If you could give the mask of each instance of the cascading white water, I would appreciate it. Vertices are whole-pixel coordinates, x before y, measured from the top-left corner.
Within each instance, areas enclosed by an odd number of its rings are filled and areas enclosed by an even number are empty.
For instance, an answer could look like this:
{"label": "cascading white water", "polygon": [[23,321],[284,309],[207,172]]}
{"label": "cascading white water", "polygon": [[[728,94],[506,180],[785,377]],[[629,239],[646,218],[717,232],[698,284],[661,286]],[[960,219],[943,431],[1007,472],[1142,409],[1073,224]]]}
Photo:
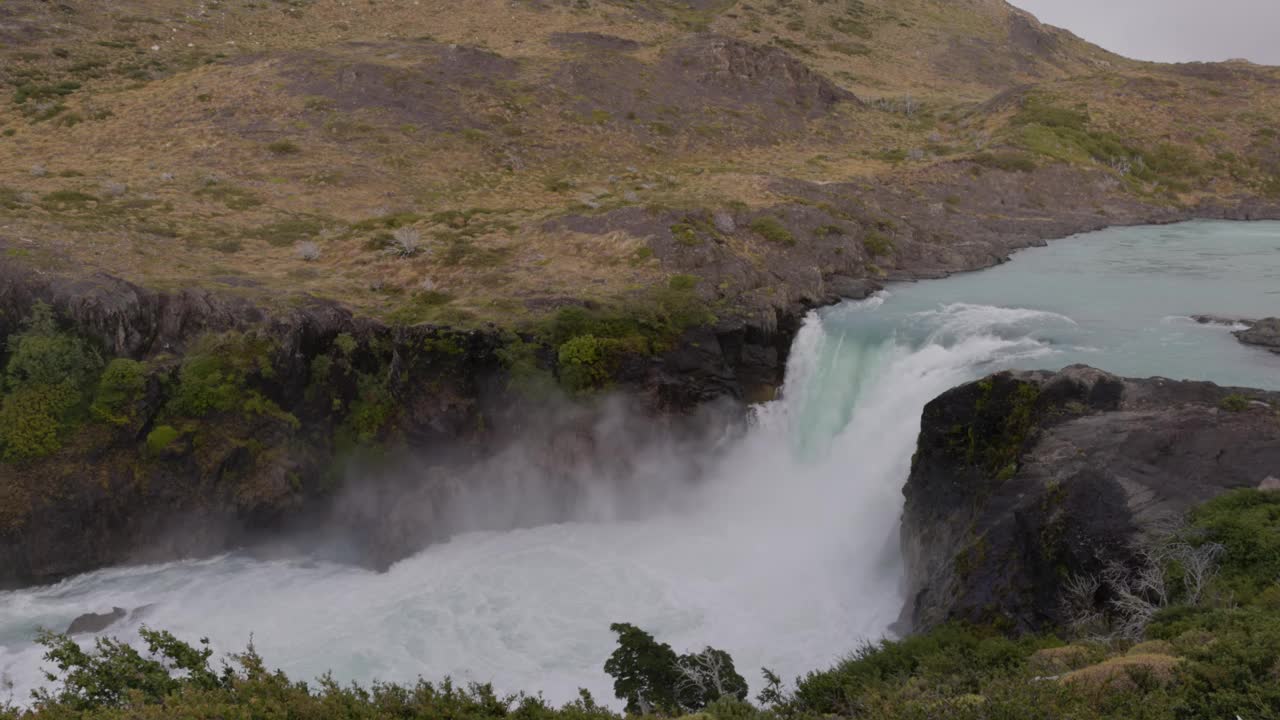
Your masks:
{"label": "cascading white water", "polygon": [[[1051,313],[959,304],[915,315],[903,326],[875,322],[881,297],[811,316],[794,343],[783,399],[758,408],[753,426],[674,507],[634,522],[582,522],[461,535],[396,564],[384,575],[322,562],[261,561],[235,556],[157,566],[111,569],[76,577],[53,587],[0,594],[0,673],[12,683],[19,703],[41,682],[40,649],[29,643],[38,625],[60,630],[79,613],[152,605],[142,622],[192,640],[207,635],[222,652],[242,650],[251,638],[268,663],[300,679],[331,671],[340,679],[411,681],[417,677],[491,681],[502,691],[541,691],[550,701],[569,701],[582,686],[603,700],[613,696],[602,666],[613,645],[610,622],[632,622],[681,650],[711,645],[728,650],[751,681],[762,665],[789,677],[825,666],[868,638],[883,636],[902,608],[897,532],[902,494],[924,404],[948,388],[1000,365],[1053,352],[1035,331],[1071,322]],[[108,632],[132,640],[137,623],[125,623]]]}
{"label": "cascading white water", "polygon": [[[902,494],[924,404],[956,383],[1008,366],[1053,368],[1084,361],[1121,374],[1195,378],[1280,390],[1280,356],[1238,345],[1224,326],[1199,325],[1186,316],[1202,313],[1236,317],[1274,316],[1280,284],[1280,223],[1194,223],[1175,226],[1115,229],[1020,253],[1015,262],[981,273],[897,288],[892,297],[841,305],[811,317],[794,343],[783,400],[758,408],[755,424],[728,449],[688,460],[689,442],[642,451],[626,486],[580,478],[571,522],[516,530],[463,534],[402,561],[383,574],[316,561],[268,562],[237,556],[159,566],[107,569],[48,587],[0,594],[0,678],[11,680],[19,703],[41,682],[41,650],[30,642],[39,626],[62,630],[78,614],[155,604],[143,621],[191,640],[208,635],[222,651],[242,650],[251,637],[268,663],[299,679],[331,670],[342,680],[441,678],[492,681],[502,691],[541,691],[551,701],[565,701],[584,686],[604,701],[613,693],[601,666],[613,647],[610,622],[636,623],[682,651],[709,644],[729,650],[750,681],[762,665],[789,677],[826,665],[866,638],[884,634],[901,609],[897,532]],[[443,510],[454,526],[490,529],[530,524],[548,516],[540,501],[537,473],[521,472],[516,460],[479,468],[481,492]],[[109,632],[133,640],[137,623],[123,623]]]}

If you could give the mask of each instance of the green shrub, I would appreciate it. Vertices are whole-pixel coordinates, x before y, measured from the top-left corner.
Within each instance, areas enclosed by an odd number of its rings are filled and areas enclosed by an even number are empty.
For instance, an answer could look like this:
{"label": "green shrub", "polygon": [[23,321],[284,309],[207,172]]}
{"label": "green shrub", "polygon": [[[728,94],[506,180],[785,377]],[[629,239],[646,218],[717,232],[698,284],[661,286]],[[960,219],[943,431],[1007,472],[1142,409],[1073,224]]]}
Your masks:
{"label": "green shrub", "polygon": [[356,399],[352,402],[342,427],[342,433],[358,444],[367,446],[376,443],[383,435],[398,411],[398,406],[384,380],[373,374],[362,373],[358,378]]}
{"label": "green shrub", "polygon": [[61,445],[61,439],[75,428],[83,417],[88,393],[101,367],[101,358],[82,340],[58,329],[52,308],[37,301],[22,331],[10,337],[8,343],[9,356],[2,386],[5,393],[0,402],[0,457],[9,461],[41,457],[57,450]]}
{"label": "green shrub", "polygon": [[267,146],[268,151],[277,156],[300,154],[301,150],[300,147],[291,141],[283,140],[270,142]]}
{"label": "green shrub", "polygon": [[108,364],[99,381],[90,410],[94,418],[98,421],[120,426],[128,425],[134,422],[134,407],[145,389],[147,382],[147,366],[143,363],[125,358],[116,358]]}
{"label": "green shrub", "polygon": [[1084,131],[1089,121],[1089,115],[1086,108],[1066,108],[1054,105],[1049,99],[1042,96],[1033,95],[1024,99],[1022,106],[1014,116],[1011,122],[1015,125],[1026,125],[1035,124],[1053,128],[1061,128]]}
{"label": "green shrub", "polygon": [[300,242],[311,240],[323,230],[325,224],[320,218],[300,217],[276,222],[253,230],[246,234],[251,237],[263,240],[276,247],[286,247],[294,245]]}
{"label": "green shrub", "polygon": [[973,162],[984,167],[1011,172],[1030,172],[1035,170],[1037,166],[1034,160],[1026,154],[1017,152],[984,152],[973,156]]}
{"label": "green shrub", "polygon": [[872,230],[863,238],[863,245],[869,255],[874,258],[890,256],[894,251],[894,244],[892,238],[886,234],[878,230]]}
{"label": "green shrub", "polygon": [[671,277],[668,284],[669,289],[675,291],[691,291],[695,289],[699,281],[697,276],[685,274],[678,274]]}
{"label": "green shrub", "polygon": [[271,378],[274,373],[271,357],[276,347],[271,340],[257,335],[231,332],[202,338],[184,359],[179,373],[178,384],[165,409],[169,414],[182,417],[200,418],[214,413],[240,410],[249,398],[248,383],[254,377]]}
{"label": "green shrub", "polygon": [[777,218],[770,216],[762,216],[751,223],[750,228],[762,237],[770,242],[794,247],[796,241],[790,230]]}
{"label": "green shrub", "polygon": [[582,335],[573,338],[560,345],[558,349],[558,360],[561,383],[572,392],[583,392],[599,388],[608,382],[611,375],[614,352],[617,348],[617,340],[596,337],[592,335]]}
{"label": "green shrub", "polygon": [[1239,602],[1249,602],[1266,590],[1280,582],[1280,492],[1242,490],[1223,495],[1197,508],[1190,517],[1193,526],[1203,532],[1200,542],[1216,542],[1223,545],[1224,551],[1215,583]]}
{"label": "green shrub", "polygon": [[688,247],[696,247],[702,244],[696,227],[689,223],[685,222],[675,224],[670,227],[670,232],[678,244]]}
{"label": "green shrub", "polygon": [[1219,404],[1222,409],[1232,412],[1241,412],[1248,409],[1250,405],[1250,400],[1245,396],[1237,393],[1233,393],[1223,398]]}
{"label": "green shrub", "polygon": [[22,387],[8,394],[0,407],[0,447],[4,461],[15,461],[41,457],[57,451],[61,446],[61,439],[66,425],[65,418],[78,401],[78,397],[72,388],[64,384],[52,385],[31,385]]}

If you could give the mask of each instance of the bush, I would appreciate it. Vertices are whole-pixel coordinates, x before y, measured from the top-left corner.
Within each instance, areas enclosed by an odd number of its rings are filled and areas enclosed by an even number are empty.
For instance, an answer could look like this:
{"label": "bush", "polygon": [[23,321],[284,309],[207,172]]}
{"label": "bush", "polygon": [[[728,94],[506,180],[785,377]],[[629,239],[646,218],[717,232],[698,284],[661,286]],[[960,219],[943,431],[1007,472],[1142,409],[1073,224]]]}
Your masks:
{"label": "bush", "polygon": [[731,657],[723,651],[708,647],[700,652],[678,656],[668,644],[658,642],[648,633],[630,624],[616,623],[609,628],[618,636],[618,647],[605,662],[604,671],[614,679],[615,697],[626,702],[627,713],[661,713],[696,712],[718,702],[721,710],[741,711],[737,704],[746,699],[747,683],[736,671]]}
{"label": "bush", "polygon": [[1033,172],[1037,166],[1034,160],[1026,154],[1017,152],[1002,152],[998,153],[984,152],[973,157],[973,162],[984,167],[1011,172]]}
{"label": "bush", "polygon": [[1245,396],[1237,393],[1233,393],[1222,399],[1219,404],[1222,409],[1232,412],[1241,412],[1248,409],[1251,401]]}
{"label": "bush", "polygon": [[279,156],[299,154],[301,151],[300,147],[291,141],[283,140],[271,142],[267,145],[267,149],[273,154]]}
{"label": "bush", "polygon": [[99,381],[90,410],[95,420],[118,426],[124,426],[134,423],[134,407],[145,389],[147,382],[147,366],[143,363],[125,358],[117,358],[109,363]]}
{"label": "bush", "polygon": [[1231,594],[1237,602],[1251,602],[1263,592],[1280,584],[1280,492],[1242,490],[1220,496],[1196,509],[1191,516],[1193,526],[1203,533],[1199,543],[1220,543],[1224,547],[1215,583],[1221,591]]}
{"label": "bush", "polygon": [[789,229],[777,218],[770,216],[762,216],[751,223],[750,228],[762,237],[770,242],[794,247],[796,241]]}
{"label": "bush", "polygon": [[146,445],[148,453],[153,456],[158,456],[162,454],[171,447],[174,441],[181,437],[181,433],[175,428],[169,425],[161,425],[154,428],[147,436],[146,441]]}
{"label": "bush", "polygon": [[166,407],[168,414],[183,417],[200,418],[216,412],[228,412],[240,409],[249,398],[248,383],[254,377],[271,378],[274,374],[271,357],[275,347],[271,340],[251,334],[227,333],[202,338],[183,361],[177,387]]}
{"label": "bush", "polygon": [[894,244],[892,238],[877,229],[869,232],[863,240],[864,247],[869,255],[874,258],[889,256],[894,250]]}
{"label": "bush", "polygon": [[78,425],[84,414],[88,392],[101,367],[101,359],[85,342],[71,334],[58,330],[51,306],[36,302],[29,317],[24,323],[24,330],[9,338],[8,345],[10,356],[5,368],[3,388],[6,392],[0,402],[0,458],[9,461],[37,458],[55,452],[61,445],[61,439]]}
{"label": "bush", "polygon": [[22,387],[6,396],[0,408],[0,446],[3,450],[1,457],[8,462],[42,457],[60,449],[64,426],[63,419],[78,400],[67,386],[60,384],[51,386],[37,385]]}
{"label": "bush", "polygon": [[604,338],[598,338],[593,335],[582,335],[574,337],[560,345],[557,352],[561,383],[571,392],[583,392],[601,387],[608,382],[612,373],[614,355],[619,346],[619,340]]}

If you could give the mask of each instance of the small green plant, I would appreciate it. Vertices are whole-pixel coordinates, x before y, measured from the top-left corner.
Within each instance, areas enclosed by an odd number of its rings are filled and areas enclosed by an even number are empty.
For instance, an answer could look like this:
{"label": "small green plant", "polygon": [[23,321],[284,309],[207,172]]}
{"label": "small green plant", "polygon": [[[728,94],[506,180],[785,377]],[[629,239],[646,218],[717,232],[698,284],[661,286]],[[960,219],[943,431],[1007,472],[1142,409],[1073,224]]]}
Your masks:
{"label": "small green plant", "polygon": [[1000,170],[1008,172],[1033,172],[1037,166],[1033,158],[1023,153],[1006,151],[1004,152],[983,152],[976,155],[972,158],[973,162],[982,167]]}
{"label": "small green plant", "polygon": [[295,155],[301,153],[301,148],[296,144],[287,140],[280,140],[269,143],[267,146],[268,151],[277,156]]}
{"label": "small green plant", "polygon": [[885,233],[879,230],[872,230],[867,233],[863,240],[863,245],[869,255],[874,258],[885,257],[891,255],[894,251],[894,244],[892,238]]}
{"label": "small green plant", "polygon": [[145,441],[148,454],[156,458],[166,452],[181,435],[180,431],[169,425],[159,425],[149,432]]}
{"label": "small green plant", "polygon": [[1233,393],[1223,398],[1220,402],[1220,407],[1225,410],[1232,412],[1241,412],[1248,409],[1250,405],[1250,400],[1245,396],[1237,393]]}
{"label": "small green plant", "polygon": [[750,225],[751,230],[770,242],[793,247],[796,243],[796,239],[788,228],[779,220],[772,216],[763,216],[754,220]]}
{"label": "small green plant", "polygon": [[24,329],[8,340],[9,357],[5,369],[3,385],[4,395],[0,399],[0,457],[9,461],[37,458],[51,453],[61,447],[62,439],[78,425],[85,413],[88,391],[96,380],[102,366],[100,356],[81,339],[59,329],[53,310],[49,305],[37,301],[24,323]]}
{"label": "small green plant", "polygon": [[145,364],[126,358],[116,358],[108,364],[99,381],[90,410],[96,420],[112,425],[123,426],[132,424],[135,419],[136,405],[146,387],[147,381],[147,368]]}

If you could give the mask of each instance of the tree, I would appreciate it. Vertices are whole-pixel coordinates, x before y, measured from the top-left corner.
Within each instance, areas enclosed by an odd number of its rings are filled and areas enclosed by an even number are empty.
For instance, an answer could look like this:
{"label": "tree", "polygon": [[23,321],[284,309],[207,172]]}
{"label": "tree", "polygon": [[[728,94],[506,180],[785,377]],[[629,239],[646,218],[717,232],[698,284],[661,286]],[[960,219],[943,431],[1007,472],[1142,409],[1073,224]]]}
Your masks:
{"label": "tree", "polygon": [[686,712],[697,711],[722,698],[735,698],[742,701],[747,697],[748,688],[745,680],[736,670],[728,652],[707,647],[702,651],[681,656],[676,663],[679,673],[676,689],[678,702]]}
{"label": "tree", "polygon": [[626,702],[626,710],[630,713],[648,714],[657,711],[677,711],[676,688],[681,676],[677,664],[679,658],[668,644],[658,642],[649,634],[630,624],[616,623],[609,627],[618,637],[618,646],[605,663],[604,671],[614,679],[614,691],[617,698]]}
{"label": "tree", "polygon": [[736,670],[732,659],[727,652],[708,647],[700,652],[678,656],[666,643],[659,643],[649,634],[629,624],[613,624],[610,629],[618,635],[618,647],[605,663],[605,672],[614,678],[615,695],[626,702],[628,713],[648,714],[655,712],[697,712],[723,697],[744,701],[748,692],[747,682]]}

